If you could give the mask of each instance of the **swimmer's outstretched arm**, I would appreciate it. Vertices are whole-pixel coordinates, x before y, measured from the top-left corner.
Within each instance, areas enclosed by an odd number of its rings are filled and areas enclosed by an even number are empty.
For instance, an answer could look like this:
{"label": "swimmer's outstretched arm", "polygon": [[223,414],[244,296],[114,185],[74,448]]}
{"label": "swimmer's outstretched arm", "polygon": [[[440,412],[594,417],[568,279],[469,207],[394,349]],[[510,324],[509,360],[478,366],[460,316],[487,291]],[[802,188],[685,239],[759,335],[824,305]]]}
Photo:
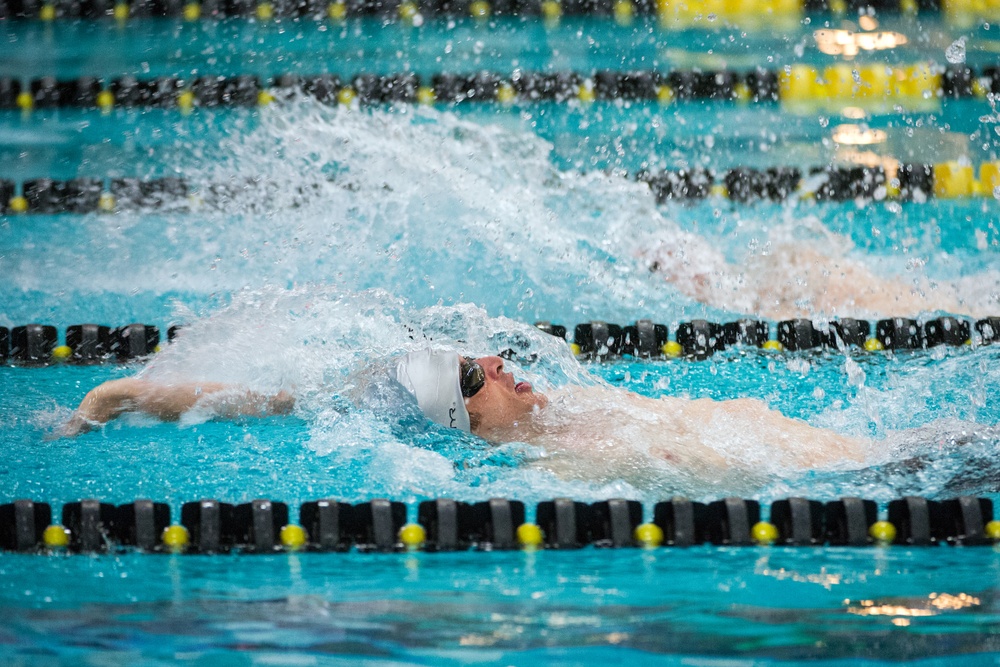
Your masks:
{"label": "swimmer's outstretched arm", "polygon": [[106,382],[88,392],[73,416],[62,429],[62,435],[74,436],[112,420],[126,412],[141,412],[166,421],[174,421],[201,401],[209,405],[217,415],[227,418],[242,416],[261,416],[289,413],[294,405],[294,397],[286,391],[270,396],[222,383],[195,383],[161,384],[137,378],[128,378]]}

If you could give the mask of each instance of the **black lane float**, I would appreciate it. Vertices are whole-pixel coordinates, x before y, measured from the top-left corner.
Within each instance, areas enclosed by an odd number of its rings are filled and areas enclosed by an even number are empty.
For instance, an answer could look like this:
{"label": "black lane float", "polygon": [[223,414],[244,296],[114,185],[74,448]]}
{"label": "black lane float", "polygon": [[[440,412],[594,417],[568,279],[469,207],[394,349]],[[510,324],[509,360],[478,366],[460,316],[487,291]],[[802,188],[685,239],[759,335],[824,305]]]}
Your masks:
{"label": "black lane float", "polygon": [[[330,105],[449,104],[497,103],[505,106],[546,102],[586,104],[597,101],[648,102],[663,104],[694,101],[735,102],[747,104],[783,104],[804,107],[852,100],[863,107],[892,102],[897,106],[919,110],[931,102],[966,99],[987,100],[990,95],[1000,93],[1000,66],[990,65],[976,69],[964,64],[937,65],[922,62],[905,65],[865,64],[819,70],[808,64],[795,63],[786,70],[756,67],[739,70],[678,69],[608,70],[545,72],[516,69],[509,73],[483,70],[468,72],[439,72],[426,77],[410,72],[384,74],[362,73],[347,78],[336,74],[278,74],[264,79],[254,74],[167,76],[140,79],[130,74],[112,77],[84,76],[72,79],[43,76],[27,79],[9,76],[0,77],[0,110],[75,109],[103,110],[145,108],[180,109],[265,106],[301,94]],[[857,83],[841,86],[844,76]]]}
{"label": "black lane float", "polygon": [[993,503],[987,498],[966,496],[941,500],[910,496],[888,502],[887,521],[879,520],[876,502],[852,496],[826,502],[799,497],[776,500],[769,507],[769,521],[763,521],[760,502],[734,497],[704,503],[676,497],[653,505],[651,522],[643,523],[644,506],[636,500],[612,499],[588,504],[565,497],[541,502],[535,508],[536,522],[527,524],[524,502],[500,498],[471,504],[446,498],[423,501],[417,506],[417,523],[407,523],[407,506],[384,498],[351,505],[332,498],[306,502],[299,507],[299,524],[290,523],[287,503],[261,498],[236,505],[209,498],[182,504],[179,523],[173,525],[168,504],[144,499],[117,506],[94,499],[69,502],[62,506],[62,524],[53,524],[50,504],[23,499],[0,505],[0,550],[45,554],[65,550],[76,553],[103,553],[130,550],[151,553],[176,552],[211,554],[234,552],[264,554],[284,551],[371,552],[545,549],[576,550],[588,546],[601,548],[777,545],[781,546],[964,545],[991,545],[1000,541],[1000,521],[993,520]]}
{"label": "black lane float", "polygon": [[[788,320],[777,322],[771,337],[771,323],[762,320],[744,319],[722,323],[698,319],[680,323],[672,340],[668,326],[644,319],[625,326],[597,320],[575,326],[571,349],[580,359],[591,361],[609,361],[626,357],[651,360],[677,358],[704,359],[733,347],[790,352],[836,350],[849,350],[905,352],[931,348],[943,345],[954,347],[991,345],[1000,342],[1000,316],[974,320],[945,316],[921,322],[915,319],[896,317],[871,322],[863,319],[844,318],[832,321]],[[0,363],[34,366],[60,362],[87,364],[134,361],[155,353],[161,342],[160,328],[155,325],[136,323],[114,328],[98,324],[79,324],[66,327],[64,343],[60,346],[57,327],[33,323],[12,328],[0,327]],[[566,326],[543,321],[534,325],[540,330],[565,340],[567,335]],[[173,341],[182,328],[179,324],[168,327],[167,341]],[[506,354],[517,358],[517,350],[509,350]]]}
{"label": "black lane float", "polygon": [[[682,169],[624,174],[629,178],[646,184],[658,203],[677,202],[695,202],[709,197],[726,198],[735,203],[748,204],[764,201],[811,200],[818,202],[887,201],[926,202],[930,200],[992,196],[995,188],[1000,187],[1000,162],[985,162],[977,167],[952,163],[930,164],[900,164],[891,178],[884,167],[815,167],[804,172],[797,168],[777,168],[759,169],[736,167],[718,173],[705,169]],[[121,211],[182,212],[204,209],[226,211],[241,197],[254,202],[271,202],[277,186],[263,179],[252,178],[220,183],[191,182],[175,177],[149,179],[80,177],[66,180],[35,178],[18,182],[0,177],[0,215],[113,213]],[[307,198],[322,182],[299,184],[295,192]]]}
{"label": "black lane float", "polygon": [[137,18],[175,18],[191,21],[229,18],[331,20],[365,17],[410,20],[417,14],[431,19],[467,16],[481,20],[494,16],[553,21],[563,16],[611,17],[625,25],[635,17],[654,17],[665,22],[692,23],[703,15],[716,16],[728,22],[748,18],[755,14],[764,14],[772,21],[797,20],[805,14],[862,15],[871,12],[912,15],[944,12],[979,14],[984,10],[969,3],[943,3],[939,0],[791,0],[763,5],[749,0],[736,6],[693,2],[678,6],[644,0],[453,0],[202,0],[4,0],[0,5],[0,18],[51,20],[62,19],[98,19],[114,18],[120,21]]}
{"label": "black lane float", "polygon": [[[86,364],[136,360],[158,351],[161,337],[159,327],[140,323],[133,323],[124,326],[112,328],[104,325],[92,324],[71,325],[65,330],[65,345],[59,345],[57,328],[51,325],[29,324],[12,328],[0,327],[0,363],[10,362],[25,365],[44,365],[55,361]],[[168,330],[168,339],[173,340],[179,327],[171,326]]]}
{"label": "black lane float", "polygon": [[[731,347],[740,346],[776,351],[843,350],[855,348],[871,352],[885,350],[896,352],[924,349],[941,346],[989,345],[1000,341],[1000,317],[989,317],[974,321],[947,316],[932,319],[922,323],[914,319],[897,317],[878,320],[873,327],[869,320],[848,318],[816,322],[806,319],[785,320],[776,323],[774,339],[770,335],[771,326],[767,321],[748,319],[719,323],[700,319],[679,323],[672,341],[667,326],[644,319],[626,327],[601,321],[577,324],[571,345],[579,357],[595,360],[608,360],[627,356],[650,359],[681,357],[703,359]],[[538,322],[537,328],[564,339],[567,328],[547,322]]]}

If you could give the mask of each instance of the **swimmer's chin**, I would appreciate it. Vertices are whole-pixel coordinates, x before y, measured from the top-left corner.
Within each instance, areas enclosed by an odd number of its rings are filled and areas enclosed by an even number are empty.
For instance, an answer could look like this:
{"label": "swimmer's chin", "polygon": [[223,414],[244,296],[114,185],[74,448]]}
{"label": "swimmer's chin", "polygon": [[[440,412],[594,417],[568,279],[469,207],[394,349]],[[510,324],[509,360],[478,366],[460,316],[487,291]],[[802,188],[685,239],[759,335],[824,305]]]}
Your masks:
{"label": "swimmer's chin", "polygon": [[499,445],[517,443],[532,444],[534,438],[545,433],[545,425],[537,421],[539,417],[548,404],[548,398],[543,394],[530,394],[534,402],[530,409],[520,418],[507,425],[497,426],[487,429],[479,428],[473,430],[473,435],[483,439],[492,445]]}

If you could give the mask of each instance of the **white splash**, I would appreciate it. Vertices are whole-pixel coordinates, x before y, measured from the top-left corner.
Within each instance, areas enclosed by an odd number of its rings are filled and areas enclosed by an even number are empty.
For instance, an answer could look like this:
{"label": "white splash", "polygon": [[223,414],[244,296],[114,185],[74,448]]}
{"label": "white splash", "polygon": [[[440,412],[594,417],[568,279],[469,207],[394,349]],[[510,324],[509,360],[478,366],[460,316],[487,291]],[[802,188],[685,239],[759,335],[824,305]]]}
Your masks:
{"label": "white splash", "polygon": [[[658,206],[646,185],[614,174],[565,172],[553,166],[551,145],[530,132],[464,120],[450,113],[403,107],[393,112],[328,108],[306,99],[262,110],[256,121],[236,128],[223,140],[194,144],[189,136],[177,139],[177,168],[190,182],[230,184],[225,196],[203,189],[192,213],[139,212],[91,216],[57,230],[64,243],[31,245],[0,257],[0,268],[13,289],[46,294],[47,308],[61,317],[108,318],[117,324],[124,311],[159,322],[171,293],[201,309],[243,289],[323,284],[354,291],[379,288],[404,296],[416,307],[470,302],[523,321],[547,319],[573,323],[595,318],[626,322],[649,316],[671,323],[687,314],[723,316],[723,312],[779,317],[789,314],[900,314],[908,310],[991,311],[1000,297],[1000,278],[993,273],[931,284],[922,267],[905,270],[855,250],[813,218],[793,209],[780,213],[727,212],[721,201],[716,212],[722,221],[735,217],[742,231],[737,240],[711,226],[683,227],[670,217],[684,210]],[[883,292],[888,284],[898,288],[891,304],[861,304],[859,295]],[[37,315],[0,314],[0,321],[33,318]],[[748,230],[756,230],[751,245],[746,245]]]}
{"label": "white splash", "polygon": [[[267,392],[288,389],[298,398],[295,414],[304,421],[312,457],[301,465],[344,470],[345,485],[337,493],[415,498],[443,495],[475,500],[497,495],[539,499],[565,493],[585,500],[611,496],[662,498],[676,493],[702,498],[728,493],[765,496],[796,488],[811,469],[832,489],[856,488],[850,474],[873,465],[893,464],[943,451],[944,464],[933,463],[920,479],[928,488],[943,488],[955,460],[976,453],[975,445],[997,441],[996,430],[988,426],[996,411],[984,401],[990,387],[1000,382],[999,365],[986,361],[1000,351],[986,348],[910,360],[892,369],[892,382],[878,390],[866,386],[866,373],[858,362],[845,357],[841,381],[857,392],[846,404],[840,401],[811,421],[824,432],[786,420],[756,401],[721,404],[675,397],[659,400],[641,397],[607,385],[576,360],[564,342],[514,320],[493,317],[473,305],[414,308],[405,300],[380,291],[353,293],[322,286],[305,286],[291,290],[272,288],[239,292],[231,305],[193,323],[143,370],[144,377],[162,382],[199,379],[228,382]],[[431,345],[457,349],[473,357],[512,349],[509,369],[554,399],[538,422],[537,438],[496,447],[474,437],[436,430],[423,420],[409,425],[398,404],[366,398],[386,360],[402,351]],[[885,480],[861,478],[857,482],[889,496]],[[815,371],[800,358],[796,372]],[[915,483],[908,473],[894,484]]]}

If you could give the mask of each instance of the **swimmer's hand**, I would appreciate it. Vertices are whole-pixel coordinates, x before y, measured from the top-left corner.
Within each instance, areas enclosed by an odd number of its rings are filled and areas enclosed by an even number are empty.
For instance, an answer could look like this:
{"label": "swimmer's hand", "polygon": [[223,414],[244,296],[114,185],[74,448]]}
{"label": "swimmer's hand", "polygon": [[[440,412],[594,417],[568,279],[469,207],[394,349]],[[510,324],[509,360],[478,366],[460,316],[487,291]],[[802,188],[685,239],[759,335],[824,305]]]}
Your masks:
{"label": "swimmer's hand", "polygon": [[122,413],[135,408],[135,402],[145,384],[135,379],[124,379],[106,382],[91,390],[82,401],[71,417],[53,436],[54,438],[65,437],[74,437],[98,427]]}
{"label": "swimmer's hand", "polygon": [[52,440],[67,437],[74,437],[87,432],[102,424],[87,419],[78,412],[75,412],[69,420],[55,431],[52,435],[46,438],[46,440]]}
{"label": "swimmer's hand", "polygon": [[295,402],[294,396],[288,391],[282,390],[268,399],[266,408],[267,414],[274,415],[287,415],[291,413],[294,408]]}

